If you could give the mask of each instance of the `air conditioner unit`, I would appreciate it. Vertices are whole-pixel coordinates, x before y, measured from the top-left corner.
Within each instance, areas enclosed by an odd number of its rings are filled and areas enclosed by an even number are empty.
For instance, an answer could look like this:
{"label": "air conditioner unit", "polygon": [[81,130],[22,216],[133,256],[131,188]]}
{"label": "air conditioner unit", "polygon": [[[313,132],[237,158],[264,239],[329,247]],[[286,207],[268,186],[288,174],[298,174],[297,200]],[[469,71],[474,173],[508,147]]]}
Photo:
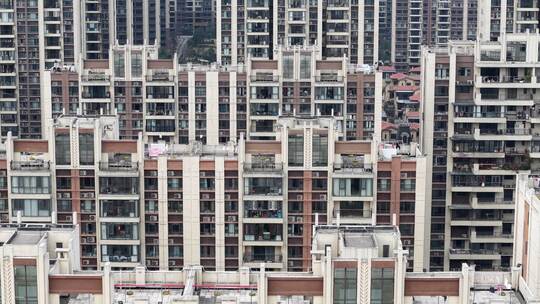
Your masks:
{"label": "air conditioner unit", "polygon": [[174,244],[174,239],[169,239],[168,242],[168,244]]}
{"label": "air conditioner unit", "polygon": [[87,241],[85,237],[82,237],[81,239],[81,243],[87,243]]}
{"label": "air conditioner unit", "polygon": [[70,215],[71,216],[66,216],[66,221],[72,221],[72,216]]}
{"label": "air conditioner unit", "polygon": [[85,170],[81,170],[80,172],[80,176],[86,176],[87,175],[87,171]]}
{"label": "air conditioner unit", "polygon": [[175,176],[175,172],[173,171],[168,171],[168,176]]}
{"label": "air conditioner unit", "polygon": [[402,172],[401,174],[401,178],[407,178],[408,177],[408,173],[406,172]]}
{"label": "air conditioner unit", "polygon": [[230,200],[231,199],[231,195],[229,194],[225,194],[225,198],[226,200]]}
{"label": "air conditioner unit", "polygon": [[319,172],[313,172],[313,177],[319,177],[320,176]]}
{"label": "air conditioner unit", "polygon": [[202,195],[202,198],[205,199],[210,199],[210,195],[205,193],[205,194]]}
{"label": "air conditioner unit", "polygon": [[411,245],[412,241],[411,243],[411,240],[405,239],[407,240],[403,240],[403,245]]}
{"label": "air conditioner unit", "polygon": [[200,174],[201,177],[205,177],[206,176],[206,172],[205,171],[201,171]]}
{"label": "air conditioner unit", "polygon": [[153,239],[153,244],[159,244],[159,239],[155,238],[157,239]]}
{"label": "air conditioner unit", "polygon": [[153,215],[155,216],[150,216],[149,219],[151,221],[158,221],[158,216]]}
{"label": "air conditioner unit", "polygon": [[66,198],[71,198],[71,193],[69,192],[67,192],[63,194],[63,197]]}
{"label": "air conditioner unit", "polygon": [[327,200],[327,195],[325,194],[321,194],[320,196],[320,200]]}
{"label": "air conditioner unit", "polygon": [[89,265],[90,264],[89,260],[83,260],[82,263],[84,265]]}
{"label": "air conditioner unit", "polygon": [[158,197],[157,193],[151,193],[150,196],[151,198],[155,199],[159,198]]}
{"label": "air conditioner unit", "polygon": [[94,215],[90,215],[89,218],[90,221],[95,221],[96,220],[96,216]]}
{"label": "air conditioner unit", "polygon": [[299,194],[298,193],[296,199],[299,200],[303,200],[303,195]]}
{"label": "air conditioner unit", "polygon": [[57,193],[56,197],[58,198],[62,198],[62,193]]}
{"label": "air conditioner unit", "polygon": [[170,266],[176,266],[176,261],[172,260],[170,261],[169,262]]}
{"label": "air conditioner unit", "polygon": [[95,241],[95,237],[87,237],[87,241],[90,243],[95,243],[96,239]]}
{"label": "air conditioner unit", "polygon": [[176,193],[175,195],[174,193],[174,198],[181,199],[182,198],[182,194],[180,193]]}

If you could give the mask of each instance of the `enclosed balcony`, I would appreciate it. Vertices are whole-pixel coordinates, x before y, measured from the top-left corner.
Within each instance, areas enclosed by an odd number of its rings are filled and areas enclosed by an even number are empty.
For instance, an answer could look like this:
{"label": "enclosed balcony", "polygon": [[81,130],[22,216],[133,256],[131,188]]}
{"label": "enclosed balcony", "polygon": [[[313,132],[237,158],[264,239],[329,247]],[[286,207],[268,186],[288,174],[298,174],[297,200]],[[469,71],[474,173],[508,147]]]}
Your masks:
{"label": "enclosed balcony", "polygon": [[282,178],[278,177],[274,178],[256,177],[252,177],[248,178],[245,178],[244,183],[244,195],[248,196],[249,195],[274,196],[282,196]]}
{"label": "enclosed balcony", "polygon": [[138,230],[140,226],[136,223],[101,223],[101,236],[102,240],[138,240],[139,236]]}
{"label": "enclosed balcony", "polygon": [[134,162],[122,160],[117,161],[111,160],[110,160],[106,162],[100,162],[99,165],[100,170],[107,171],[137,171],[139,166],[138,167],[138,162]]}
{"label": "enclosed balcony", "polygon": [[284,239],[282,237],[283,231],[283,225],[279,224],[244,224],[244,241],[269,242],[280,242]]}
{"label": "enclosed balcony", "polygon": [[244,218],[269,219],[281,219],[283,216],[282,203],[277,201],[244,201]]}
{"label": "enclosed balcony", "polygon": [[99,181],[100,185],[100,193],[106,195],[137,195],[139,192],[139,177],[101,177]]}
{"label": "enclosed balcony", "polygon": [[138,200],[102,200],[100,209],[102,217],[122,217],[131,218],[138,217]]}
{"label": "enclosed balcony", "polygon": [[130,262],[134,263],[139,261],[139,245],[101,245],[101,252],[102,262]]}

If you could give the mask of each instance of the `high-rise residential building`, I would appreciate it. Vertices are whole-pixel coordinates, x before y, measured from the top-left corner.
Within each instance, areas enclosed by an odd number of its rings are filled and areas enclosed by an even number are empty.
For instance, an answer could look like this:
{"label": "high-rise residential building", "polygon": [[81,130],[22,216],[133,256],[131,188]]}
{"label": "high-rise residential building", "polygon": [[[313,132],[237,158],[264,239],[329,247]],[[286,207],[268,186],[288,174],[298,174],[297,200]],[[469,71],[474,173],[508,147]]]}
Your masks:
{"label": "high-rise residential building", "polygon": [[474,301],[504,303],[538,303],[538,289],[536,285],[537,269],[528,265],[519,265],[506,272],[488,272],[478,271],[472,266],[463,263],[461,271],[447,272],[405,272],[407,251],[402,249],[399,230],[391,226],[349,225],[320,225],[313,228],[314,240],[310,247],[312,259],[310,272],[275,272],[264,263],[259,264],[259,269],[243,267],[235,271],[214,271],[200,265],[189,265],[180,270],[156,271],[139,265],[134,269],[115,270],[110,263],[104,263],[103,268],[91,271],[82,270],[78,262],[80,254],[78,248],[77,225],[42,224],[38,225],[13,224],[0,226],[0,251],[2,284],[0,288],[3,303],[23,302],[46,303],[90,303],[101,304],[121,302],[128,304],[137,303],[142,300],[150,304],[175,302],[184,303],[213,303],[236,302],[265,304],[270,303],[334,304],[343,303],[392,303],[396,304],[446,302],[464,304]]}
{"label": "high-rise residential building", "polygon": [[215,25],[216,17],[216,13],[222,13],[216,10],[216,1],[211,0],[193,1],[179,0],[175,2],[176,8],[176,12],[175,10],[176,20],[175,18],[177,35],[185,35],[190,36],[196,33],[201,34],[205,32],[211,31],[215,32],[220,30]]}
{"label": "high-rise residential building", "polygon": [[203,265],[205,269],[236,270],[242,266],[258,268],[263,261],[270,270],[310,271],[312,259],[310,251],[313,224],[392,224],[401,227],[406,248],[411,250],[407,270],[418,270],[425,268],[424,220],[425,159],[412,145],[410,151],[386,147],[380,148],[375,140],[343,140],[336,129],[337,119],[329,117],[279,118],[274,139],[266,140],[241,139],[237,144],[203,145],[199,142],[186,145],[160,143],[145,145],[141,136],[136,140],[118,138],[118,119],[113,116],[90,117],[66,115],[49,120],[47,139],[37,140],[7,138],[5,146],[5,160],[0,160],[0,190],[3,198],[0,211],[1,221],[7,223],[79,223],[81,262],[83,269],[98,269],[109,262],[113,268],[132,268],[141,264],[151,269],[178,270],[187,265]]}
{"label": "high-rise residential building", "polygon": [[504,34],[499,42],[466,42],[452,44],[448,50],[427,50],[423,51],[422,79],[423,91],[422,101],[434,101],[423,103],[423,149],[433,166],[428,169],[427,177],[433,186],[432,192],[425,194],[431,197],[431,269],[457,269],[462,262],[474,263],[479,269],[499,269],[512,266],[512,234],[516,233],[513,223],[514,219],[516,172],[537,172],[539,167],[538,144],[537,78],[540,74],[535,67],[539,55],[538,50],[540,36],[536,33]]}
{"label": "high-rise residential building", "polygon": [[392,35],[391,50],[392,62],[398,71],[405,71],[412,67],[420,67],[421,45],[438,46],[446,46],[449,40],[476,40],[477,30],[478,0],[460,0],[456,1],[440,0],[420,0],[406,1],[398,0],[392,3],[391,17],[392,22],[390,28]]}
{"label": "high-rise residential building", "polygon": [[237,140],[242,132],[250,139],[274,139],[278,117],[283,116],[331,116],[336,118],[340,137],[348,139],[362,139],[371,137],[381,117],[382,81],[380,73],[355,65],[348,65],[345,59],[319,60],[314,49],[280,49],[273,60],[251,60],[247,66],[224,66],[176,65],[176,59],[158,59],[156,47],[118,46],[112,49],[110,59],[84,59],[77,67],[44,72],[47,76],[46,98],[51,100],[51,107],[43,111],[50,118],[66,113],[87,115],[118,114],[120,121],[120,138],[136,139],[142,130],[144,142],[166,141],[172,143],[186,144],[194,140],[213,145]]}
{"label": "high-rise residential building", "polygon": [[0,6],[1,23],[0,28],[0,100],[1,104],[0,123],[1,134],[5,137],[10,130],[14,136],[33,138],[40,138],[43,132],[42,126],[43,122],[42,109],[45,103],[42,90],[44,70],[59,64],[75,64],[79,53],[78,34],[78,3],[71,1],[64,1],[48,0],[46,1],[3,1]]}
{"label": "high-rise residential building", "polygon": [[217,63],[222,64],[234,64],[245,63],[251,58],[274,59],[274,51],[280,46],[288,47],[297,46],[315,46],[319,52],[317,59],[326,58],[333,59],[347,57],[351,63],[367,64],[371,65],[378,61],[379,7],[371,0],[360,2],[341,0],[308,1],[304,0],[291,1],[269,0],[257,0],[242,2],[234,0],[217,1],[217,35]]}
{"label": "high-rise residential building", "polygon": [[496,41],[504,36],[505,33],[524,33],[528,32],[535,33],[539,28],[538,8],[539,6],[537,1],[529,1],[525,0],[515,1],[504,0],[496,1],[489,1],[479,0],[478,19],[478,38],[483,41]]}

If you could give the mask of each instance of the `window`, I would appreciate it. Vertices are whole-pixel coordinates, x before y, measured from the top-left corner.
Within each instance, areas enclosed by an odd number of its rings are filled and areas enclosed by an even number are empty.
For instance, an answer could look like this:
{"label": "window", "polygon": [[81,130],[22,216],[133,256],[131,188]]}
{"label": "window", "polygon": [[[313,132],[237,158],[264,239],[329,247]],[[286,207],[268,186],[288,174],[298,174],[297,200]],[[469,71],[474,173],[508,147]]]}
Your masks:
{"label": "window", "polygon": [[179,258],[183,257],[183,250],[182,246],[174,245],[176,246],[169,246],[169,257],[172,258]]}
{"label": "window", "polygon": [[400,181],[400,187],[401,191],[415,191],[415,180],[413,179],[404,179]]}
{"label": "window", "polygon": [[57,208],[58,212],[71,212],[72,210],[72,202],[69,200],[58,200],[57,203]]}
{"label": "window", "polygon": [[328,160],[328,139],[327,135],[323,135],[315,134],[314,133],[312,141],[313,149],[313,166],[327,166]]}
{"label": "window", "polygon": [[70,154],[70,143],[69,134],[57,134],[55,139],[55,143],[56,149],[55,154],[56,164],[59,165],[68,165],[71,163]]}
{"label": "window", "polygon": [[361,196],[363,197],[372,196],[373,188],[373,183],[372,179],[366,178],[335,178],[333,182],[333,190],[334,196],[348,197],[351,196]]}
{"label": "window", "polygon": [[299,135],[291,135],[293,136],[289,136],[288,155],[289,161],[288,159],[289,166],[303,166],[304,160],[304,140],[303,136]]}
{"label": "window", "polygon": [[139,52],[134,52],[132,53],[131,62],[131,68],[132,76],[135,77],[141,77],[142,73],[142,54]]}
{"label": "window", "polygon": [[21,211],[23,217],[46,217],[50,216],[51,211],[50,200],[22,199],[14,199],[13,202],[13,216],[17,216],[18,211]]}
{"label": "window", "polygon": [[93,134],[89,133],[85,133],[83,134],[79,134],[79,152],[80,164],[83,165],[93,165],[94,163],[94,141]]}
{"label": "window", "polygon": [[294,61],[293,56],[292,54],[288,54],[283,56],[283,78],[288,79],[290,79],[294,78]]}
{"label": "window", "polygon": [[334,296],[333,303],[338,304],[357,304],[357,268],[336,268],[334,272]]}
{"label": "window", "polygon": [[125,61],[124,54],[122,51],[118,51],[114,53],[114,72],[116,77],[121,77],[121,78],[125,77]]}
{"label": "window", "polygon": [[311,56],[308,52],[307,54],[301,54],[300,57],[300,78],[303,79],[309,79],[311,76]]}
{"label": "window", "polygon": [[101,238],[105,240],[138,240],[138,224],[130,223],[101,223]]}
{"label": "window", "polygon": [[390,304],[394,303],[394,268],[372,268],[371,275],[371,304]]}
{"label": "window", "polygon": [[379,179],[378,182],[378,191],[382,191],[387,192],[385,191],[390,191],[391,184],[391,180],[389,179]]}
{"label": "window", "polygon": [[31,266],[27,265],[25,266],[15,266],[14,268],[15,276],[14,274],[15,282],[15,300],[16,304],[38,304],[37,291],[37,275],[36,266]]}
{"label": "window", "polygon": [[50,193],[50,178],[47,176],[12,176],[12,183],[11,187],[12,189],[12,193],[17,194],[46,194]]}

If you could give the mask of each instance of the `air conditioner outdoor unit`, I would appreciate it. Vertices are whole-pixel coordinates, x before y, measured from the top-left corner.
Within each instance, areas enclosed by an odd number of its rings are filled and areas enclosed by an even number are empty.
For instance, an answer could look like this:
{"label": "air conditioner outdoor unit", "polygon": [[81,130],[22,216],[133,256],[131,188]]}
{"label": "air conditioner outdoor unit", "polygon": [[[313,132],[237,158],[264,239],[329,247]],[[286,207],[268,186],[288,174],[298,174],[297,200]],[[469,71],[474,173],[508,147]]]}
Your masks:
{"label": "air conditioner outdoor unit", "polygon": [[90,264],[88,260],[83,260],[82,263],[84,265],[89,265]]}

